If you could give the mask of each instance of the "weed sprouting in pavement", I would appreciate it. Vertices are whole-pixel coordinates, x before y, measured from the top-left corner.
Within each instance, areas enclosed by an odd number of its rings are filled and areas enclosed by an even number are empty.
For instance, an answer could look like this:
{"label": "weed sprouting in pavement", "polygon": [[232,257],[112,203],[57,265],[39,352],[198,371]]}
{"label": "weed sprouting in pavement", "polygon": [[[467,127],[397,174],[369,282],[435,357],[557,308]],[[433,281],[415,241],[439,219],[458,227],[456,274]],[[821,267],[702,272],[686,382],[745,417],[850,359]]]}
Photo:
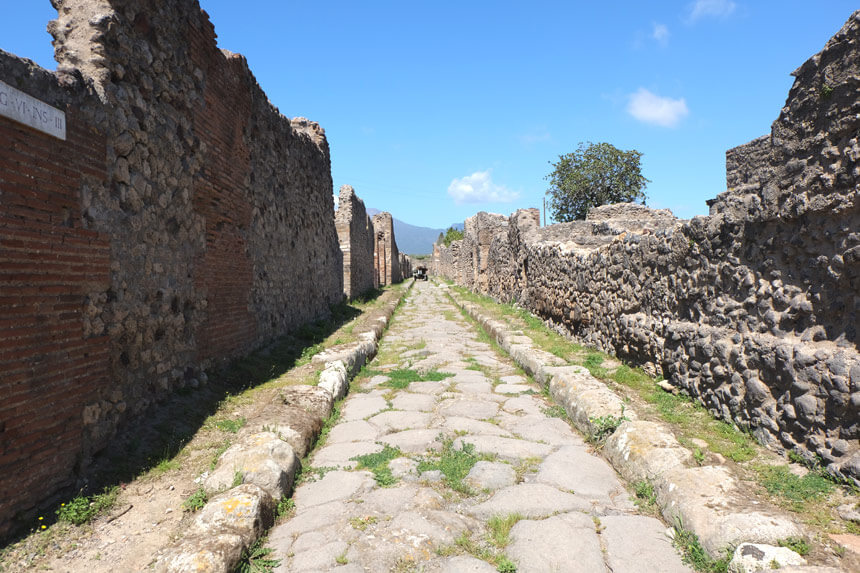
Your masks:
{"label": "weed sprouting in pavement", "polygon": [[354,457],[350,459],[358,462],[355,469],[368,469],[373,473],[375,481],[382,487],[388,487],[393,485],[398,481],[393,475],[388,465],[390,461],[402,455],[399,449],[385,444],[384,449],[379,452]]}
{"label": "weed sprouting in pavement", "polygon": [[418,463],[418,471],[422,473],[427,471],[438,470],[443,474],[443,479],[447,486],[456,491],[468,495],[474,494],[473,490],[463,480],[480,458],[475,452],[475,445],[463,442],[460,449],[455,449],[453,438],[443,438],[442,445],[442,451],[437,459],[425,459]]}

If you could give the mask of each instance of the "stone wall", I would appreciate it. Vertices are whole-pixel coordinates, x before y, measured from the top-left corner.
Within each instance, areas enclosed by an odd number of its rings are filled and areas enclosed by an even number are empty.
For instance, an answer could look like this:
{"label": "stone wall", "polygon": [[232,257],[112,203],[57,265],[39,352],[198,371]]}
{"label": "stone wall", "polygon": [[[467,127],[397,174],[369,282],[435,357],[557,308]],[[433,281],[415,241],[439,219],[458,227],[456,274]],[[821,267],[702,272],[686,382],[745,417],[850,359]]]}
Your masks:
{"label": "stone wall", "polygon": [[[504,300],[515,300],[585,342],[659,373],[700,401],[713,413],[752,430],[761,441],[797,451],[806,457],[822,459],[832,473],[860,481],[860,358],[857,335],[860,317],[860,27],[859,11],[821,52],[799,68],[787,101],[769,136],[727,152],[727,191],[711,202],[711,216],[679,221],[667,211],[655,211],[632,204],[593,209],[586,220],[537,229],[531,212],[517,211],[508,221],[506,235],[496,217],[481,217],[460,243],[435,251],[433,269],[453,280]],[[480,232],[491,238],[486,262]]]}
{"label": "stone wall", "polygon": [[343,257],[344,295],[351,299],[379,286],[377,280],[374,264],[375,233],[372,221],[367,214],[363,201],[357,196],[351,186],[345,185],[340,188],[338,208],[335,214],[335,224]]}
{"label": "stone wall", "polygon": [[400,282],[411,273],[411,268],[408,268],[408,257],[401,257],[397,247],[393,225],[393,218],[389,212],[381,212],[374,215],[372,220],[375,233],[374,254],[374,264],[378,286],[384,286]]}
{"label": "stone wall", "polygon": [[75,486],[75,476],[114,433],[119,424],[179,388],[200,384],[202,370],[247,352],[323,313],[343,296],[341,256],[333,218],[329,150],[322,128],[304,119],[287,120],[268,101],[241,56],[217,49],[213,27],[196,1],[53,0],[60,16],[51,25],[58,68],[55,74],[0,52],[0,79],[66,112],[69,136],[62,142],[0,116],[0,301],[0,396],[0,535],[16,515],[26,518],[37,503],[63,488]]}

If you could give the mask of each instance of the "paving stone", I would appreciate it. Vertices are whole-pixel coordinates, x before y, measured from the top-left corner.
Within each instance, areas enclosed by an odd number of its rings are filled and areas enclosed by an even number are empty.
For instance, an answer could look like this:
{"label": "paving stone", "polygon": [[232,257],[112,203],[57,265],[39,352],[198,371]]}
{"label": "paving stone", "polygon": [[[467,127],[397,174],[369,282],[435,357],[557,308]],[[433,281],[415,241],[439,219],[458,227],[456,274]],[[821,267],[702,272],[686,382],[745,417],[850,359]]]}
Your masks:
{"label": "paving stone", "polygon": [[482,461],[478,461],[472,468],[466,478],[466,480],[469,484],[478,489],[483,489],[496,490],[516,484],[516,473],[514,469],[510,464],[496,462]]}
{"label": "paving stone", "polygon": [[434,395],[441,394],[448,386],[448,382],[432,381],[427,382],[414,382],[410,383],[407,389],[409,392]]}
{"label": "paving stone", "polygon": [[601,537],[606,548],[607,562],[614,573],[653,571],[663,573],[692,573],[692,569],[685,565],[666,533],[666,526],[657,519],[645,516],[633,515],[612,515],[599,517],[602,528]]}
{"label": "paving stone", "polygon": [[409,411],[386,411],[369,418],[368,422],[379,428],[381,434],[410,429],[427,428],[430,424],[432,418],[429,413]]}
{"label": "paving stone", "polygon": [[345,403],[342,410],[341,419],[346,422],[365,419],[379,412],[388,408],[387,402],[381,395],[365,394],[359,394],[348,398]]}
{"label": "paving stone", "polygon": [[349,509],[346,503],[342,501],[336,501],[304,508],[296,507],[296,515],[284,523],[276,525],[269,533],[269,546],[281,551],[283,556],[288,553],[295,538],[303,533],[332,526],[341,520],[345,520]]}
{"label": "paving stone", "polygon": [[313,549],[298,553],[290,560],[289,567],[281,570],[299,573],[330,570],[336,567],[338,557],[345,554],[348,548],[348,544],[344,541],[336,540],[317,547]]}
{"label": "paving stone", "polygon": [[502,383],[509,384],[527,384],[528,380],[524,376],[518,375],[507,375],[499,377]]}
{"label": "paving stone", "polygon": [[[603,558],[600,543],[592,518],[586,515],[577,513],[569,513],[538,521],[527,520],[518,522],[510,531],[511,542],[506,551],[510,559],[516,563],[518,573],[545,573],[554,571],[576,573],[601,573],[607,571]],[[641,572],[648,569],[637,569]]]}
{"label": "paving stone", "polygon": [[615,500],[627,507],[632,506],[627,493],[613,468],[601,458],[591,455],[581,446],[566,446],[547,456],[539,468],[535,481],[553,486],[561,490],[571,491],[588,499],[597,499],[604,503]]}
{"label": "paving stone", "polygon": [[527,392],[533,392],[536,390],[531,385],[525,384],[499,384],[493,388],[493,392],[500,394],[521,394]]}
{"label": "paving stone", "polygon": [[404,457],[400,457],[394,459],[389,462],[388,467],[392,474],[396,479],[413,480],[413,481],[419,479],[419,475],[417,470],[418,462]]}
{"label": "paving stone", "polygon": [[492,435],[512,437],[512,433],[492,423],[469,418],[453,416],[445,418],[441,424],[441,428],[456,432],[466,432],[470,434],[485,435]]}
{"label": "paving stone", "polygon": [[479,382],[463,382],[457,383],[456,390],[465,394],[488,394],[492,393],[493,387],[492,383],[488,381],[483,381]]}
{"label": "paving stone", "polygon": [[470,436],[457,438],[453,444],[456,449],[461,449],[464,442],[474,445],[477,452],[495,454],[504,459],[515,461],[535,457],[544,457],[554,450],[552,446],[519,439],[496,436]]}
{"label": "paving stone", "polygon": [[416,509],[438,509],[443,507],[443,497],[433,489],[412,484],[401,483],[389,488],[376,489],[361,496],[362,501],[361,505],[364,511],[375,511],[383,515],[393,515],[401,511]]}
{"label": "paving stone", "polygon": [[430,395],[405,392],[400,392],[392,400],[392,405],[396,410],[419,411],[429,412],[433,410],[436,404],[436,398]]}
{"label": "paving stone", "polygon": [[457,556],[446,559],[439,570],[440,573],[496,573],[497,569],[485,561],[469,556]]}
{"label": "paving stone", "polygon": [[354,457],[378,452],[382,450],[383,446],[375,442],[343,442],[325,446],[314,453],[312,460],[314,467],[327,467],[354,468],[358,463],[350,459]]}
{"label": "paving stone", "polygon": [[499,405],[493,402],[484,400],[477,400],[461,399],[446,401],[439,409],[439,413],[444,416],[449,417],[455,416],[460,417],[465,417],[480,420],[485,420],[491,418],[497,414],[499,409]]}
{"label": "paving stone", "polygon": [[585,441],[570,426],[567,422],[558,418],[548,418],[545,414],[539,415],[530,415],[515,418],[501,422],[502,427],[525,439],[543,442],[554,446],[583,445]]}
{"label": "paving stone", "polygon": [[436,451],[441,450],[441,444],[438,439],[439,434],[438,430],[432,429],[414,429],[388,434],[380,438],[380,442],[399,448],[401,451],[411,453],[423,453],[431,450]]}
{"label": "paving stone", "polygon": [[354,421],[337,424],[331,429],[327,439],[327,444],[332,444],[346,442],[375,441],[379,433],[379,429],[375,426],[364,420],[356,420]]}
{"label": "paving stone", "polygon": [[324,504],[329,502],[348,498],[358,493],[368,491],[376,485],[372,473],[364,471],[355,472],[337,471],[328,472],[320,481],[304,484],[295,491],[294,498],[297,507],[303,510],[312,506]]}
{"label": "paving stone", "polygon": [[460,384],[466,384],[476,382],[487,382],[489,381],[485,374],[479,371],[465,369],[455,372],[455,376],[447,380]]}
{"label": "paving stone", "polygon": [[518,513],[527,518],[543,518],[558,512],[577,511],[588,511],[591,507],[591,503],[585,499],[543,484],[534,484],[522,483],[497,491],[492,498],[469,509],[469,513],[480,518],[489,518],[495,515],[504,515]]}
{"label": "paving stone", "polygon": [[372,377],[365,384],[369,387],[376,387],[389,381],[391,379],[387,376],[383,375],[376,375]]}
{"label": "paving stone", "polygon": [[517,396],[519,397],[507,399],[501,407],[507,412],[516,414],[539,415],[543,415],[543,410],[546,406],[541,402],[529,396]]}

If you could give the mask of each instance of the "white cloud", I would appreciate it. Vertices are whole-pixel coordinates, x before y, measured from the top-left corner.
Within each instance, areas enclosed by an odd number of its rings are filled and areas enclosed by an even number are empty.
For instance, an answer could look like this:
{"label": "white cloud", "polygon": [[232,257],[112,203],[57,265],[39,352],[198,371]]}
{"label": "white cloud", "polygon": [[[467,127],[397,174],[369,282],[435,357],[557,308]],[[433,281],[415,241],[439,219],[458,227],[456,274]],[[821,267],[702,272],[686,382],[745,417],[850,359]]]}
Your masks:
{"label": "white cloud", "polygon": [[516,200],[519,196],[518,192],[512,191],[501,185],[495,184],[491,178],[491,171],[479,171],[465,177],[453,179],[448,188],[448,193],[457,204],[468,203],[495,202],[510,202]]}
{"label": "white cloud", "polygon": [[675,127],[689,112],[684,98],[676,99],[661,97],[644,88],[641,88],[634,93],[630,95],[627,109],[628,113],[638,120],[643,122],[665,127]]}
{"label": "white cloud", "polygon": [[736,5],[732,0],[697,0],[689,6],[689,21],[694,22],[702,18],[707,17],[725,18],[734,12]]}
{"label": "white cloud", "polygon": [[652,34],[652,38],[656,41],[663,46],[668,44],[669,35],[669,31],[666,25],[657,23],[653,23]]}

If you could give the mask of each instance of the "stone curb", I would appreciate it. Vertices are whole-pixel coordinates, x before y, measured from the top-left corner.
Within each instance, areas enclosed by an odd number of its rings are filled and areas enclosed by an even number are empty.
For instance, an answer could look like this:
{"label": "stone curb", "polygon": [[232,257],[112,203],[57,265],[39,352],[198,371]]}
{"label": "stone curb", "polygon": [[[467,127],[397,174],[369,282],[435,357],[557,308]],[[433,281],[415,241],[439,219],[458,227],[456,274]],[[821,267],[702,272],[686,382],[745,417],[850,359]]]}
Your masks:
{"label": "stone curb", "polygon": [[[296,471],[300,463],[291,446],[270,431],[248,435],[221,455],[214,473],[204,482],[206,489],[213,490],[223,483],[224,476],[242,475],[243,483],[215,496],[199,511],[179,542],[160,555],[154,570],[161,573],[180,573],[190,571],[202,573],[232,573],[246,550],[273,525],[276,501],[291,491]],[[301,394],[323,400],[319,413],[324,420],[330,416],[335,401],[346,395],[350,380],[376,353],[379,341],[395,310],[414,284],[412,279],[398,296],[383,304],[380,315],[369,324],[363,325],[358,334],[359,342],[342,345],[328,349],[324,354],[325,369],[321,372],[317,386]],[[306,444],[304,450],[309,451],[310,444]]]}
{"label": "stone curb", "polygon": [[445,285],[441,285],[455,302],[471,317],[529,374],[549,391],[554,400],[564,408],[574,426],[586,436],[596,436],[609,418],[623,421],[606,440],[602,452],[618,473],[631,483],[647,480],[654,488],[658,504],[665,520],[697,535],[703,548],[714,558],[722,557],[726,549],[749,543],[777,545],[777,540],[805,535],[803,529],[791,518],[775,509],[748,499],[743,494],[743,487],[725,468],[717,466],[692,467],[693,454],[680,444],[669,427],[661,423],[638,420],[635,412],[605,385],[580,366],[562,366],[563,361],[557,357],[534,347],[532,341],[521,332],[511,330],[506,324],[486,316],[478,306],[463,299]]}

